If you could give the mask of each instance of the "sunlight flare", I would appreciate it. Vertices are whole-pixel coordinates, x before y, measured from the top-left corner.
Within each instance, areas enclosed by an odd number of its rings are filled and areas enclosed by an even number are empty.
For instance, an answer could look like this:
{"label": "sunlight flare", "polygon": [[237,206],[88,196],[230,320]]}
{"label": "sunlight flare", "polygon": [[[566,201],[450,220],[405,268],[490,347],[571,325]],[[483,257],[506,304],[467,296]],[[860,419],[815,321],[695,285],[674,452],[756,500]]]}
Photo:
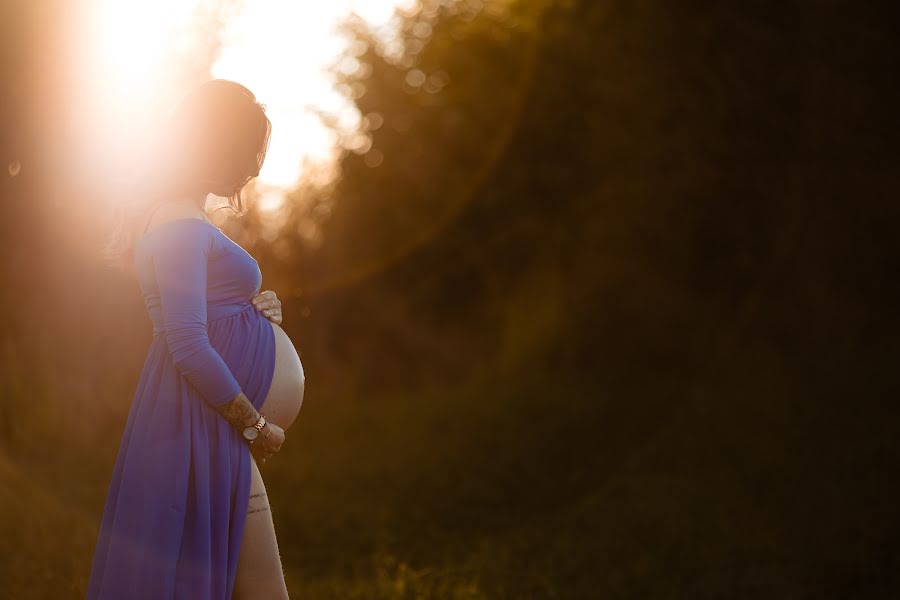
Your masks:
{"label": "sunlight flare", "polygon": [[[389,42],[397,9],[414,10],[419,0],[338,0],[331,2],[287,2],[280,0],[237,2],[202,0],[96,0],[90,18],[90,76],[100,97],[81,98],[94,111],[96,119],[106,123],[108,137],[117,141],[109,145],[120,149],[133,143],[123,137],[142,139],[153,133],[140,128],[184,93],[186,65],[201,59],[214,29],[219,45],[210,70],[213,77],[234,80],[249,87],[266,106],[273,128],[269,153],[258,180],[268,211],[278,207],[285,192],[311,170],[334,172],[328,167],[340,156],[339,134],[352,134],[363,122],[351,100],[337,88],[332,68],[351,74],[360,67],[358,60],[342,60],[351,42],[337,26],[353,12],[377,29]],[[318,115],[327,114],[340,130],[336,132]],[[181,80],[174,73],[173,64],[178,64]]]}

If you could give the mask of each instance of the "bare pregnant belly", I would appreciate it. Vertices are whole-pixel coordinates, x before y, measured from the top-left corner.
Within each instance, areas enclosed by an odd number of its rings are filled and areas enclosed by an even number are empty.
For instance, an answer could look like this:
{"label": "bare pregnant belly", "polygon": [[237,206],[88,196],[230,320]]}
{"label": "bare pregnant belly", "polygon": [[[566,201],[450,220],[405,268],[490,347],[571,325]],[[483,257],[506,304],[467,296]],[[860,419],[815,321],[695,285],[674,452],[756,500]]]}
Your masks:
{"label": "bare pregnant belly", "polygon": [[296,419],[300,410],[304,394],[305,375],[298,353],[288,336],[280,326],[270,322],[274,332],[276,350],[275,355],[275,366],[272,382],[260,412],[269,420],[286,430]]}

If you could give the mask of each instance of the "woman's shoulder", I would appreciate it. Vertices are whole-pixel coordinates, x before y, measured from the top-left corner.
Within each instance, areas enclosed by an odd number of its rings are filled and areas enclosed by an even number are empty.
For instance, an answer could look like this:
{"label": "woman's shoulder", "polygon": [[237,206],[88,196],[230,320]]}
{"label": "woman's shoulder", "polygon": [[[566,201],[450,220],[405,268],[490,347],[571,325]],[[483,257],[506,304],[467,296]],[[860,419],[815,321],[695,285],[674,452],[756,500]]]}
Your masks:
{"label": "woman's shoulder", "polygon": [[184,232],[196,230],[202,232],[212,232],[218,228],[202,218],[194,217],[183,217],[160,222],[147,229],[145,233],[138,237],[138,240],[149,239],[159,237],[157,234],[173,234],[176,232]]}
{"label": "woman's shoulder", "polygon": [[201,233],[211,233],[213,229],[218,229],[205,218],[205,214],[195,204],[175,201],[169,201],[161,204],[152,210],[143,232],[138,238],[139,241],[159,238],[174,235],[178,232],[185,232],[197,230]]}
{"label": "woman's shoulder", "polygon": [[148,232],[154,228],[169,222],[194,219],[195,220],[202,220],[204,216],[202,209],[195,203],[191,201],[171,199],[158,202],[149,212],[146,218],[144,230]]}
{"label": "woman's shoulder", "polygon": [[135,248],[142,246],[153,254],[168,249],[183,249],[187,246],[211,250],[216,244],[214,237],[218,228],[211,223],[201,218],[193,217],[182,217],[161,222],[148,229],[145,233],[135,240]]}

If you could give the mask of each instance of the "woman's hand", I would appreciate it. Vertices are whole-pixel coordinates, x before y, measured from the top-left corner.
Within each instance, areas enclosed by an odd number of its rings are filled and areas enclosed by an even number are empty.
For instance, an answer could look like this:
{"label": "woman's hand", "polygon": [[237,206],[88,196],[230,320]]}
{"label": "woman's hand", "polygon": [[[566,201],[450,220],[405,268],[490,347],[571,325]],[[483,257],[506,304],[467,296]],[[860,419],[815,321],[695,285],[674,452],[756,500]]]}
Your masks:
{"label": "woman's hand", "polygon": [[249,444],[250,450],[252,455],[258,464],[264,464],[268,458],[280,450],[285,438],[285,433],[283,429],[273,423],[267,422],[253,442]]}
{"label": "woman's hand", "polygon": [[282,303],[277,297],[274,291],[268,290],[255,295],[251,300],[255,307],[267,318],[274,323],[280,325],[282,321]]}

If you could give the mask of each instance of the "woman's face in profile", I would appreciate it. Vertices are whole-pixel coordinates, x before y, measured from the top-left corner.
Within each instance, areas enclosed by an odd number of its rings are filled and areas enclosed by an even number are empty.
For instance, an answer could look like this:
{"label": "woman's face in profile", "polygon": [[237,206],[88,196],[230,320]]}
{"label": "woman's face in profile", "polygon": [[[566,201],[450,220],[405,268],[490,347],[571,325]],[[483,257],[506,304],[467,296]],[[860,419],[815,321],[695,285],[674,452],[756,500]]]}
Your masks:
{"label": "woman's face in profile", "polygon": [[217,196],[221,197],[226,198],[232,195],[236,190],[238,184],[236,183],[230,184],[214,182],[210,186],[209,192]]}
{"label": "woman's face in profile", "polygon": [[203,192],[225,198],[235,199],[240,204],[240,191],[258,173],[267,152],[271,125],[263,107],[249,90],[237,83],[223,80],[213,80],[200,85],[185,97],[170,113],[162,147],[163,177],[170,177],[174,186],[185,188],[188,193],[197,194]]}
{"label": "woman's face in profile", "polygon": [[248,165],[245,169],[239,171],[233,167],[220,170],[221,175],[216,176],[214,179],[204,181],[208,184],[208,192],[220,197],[230,197],[245,186],[248,182],[258,174],[255,161],[252,165]]}

